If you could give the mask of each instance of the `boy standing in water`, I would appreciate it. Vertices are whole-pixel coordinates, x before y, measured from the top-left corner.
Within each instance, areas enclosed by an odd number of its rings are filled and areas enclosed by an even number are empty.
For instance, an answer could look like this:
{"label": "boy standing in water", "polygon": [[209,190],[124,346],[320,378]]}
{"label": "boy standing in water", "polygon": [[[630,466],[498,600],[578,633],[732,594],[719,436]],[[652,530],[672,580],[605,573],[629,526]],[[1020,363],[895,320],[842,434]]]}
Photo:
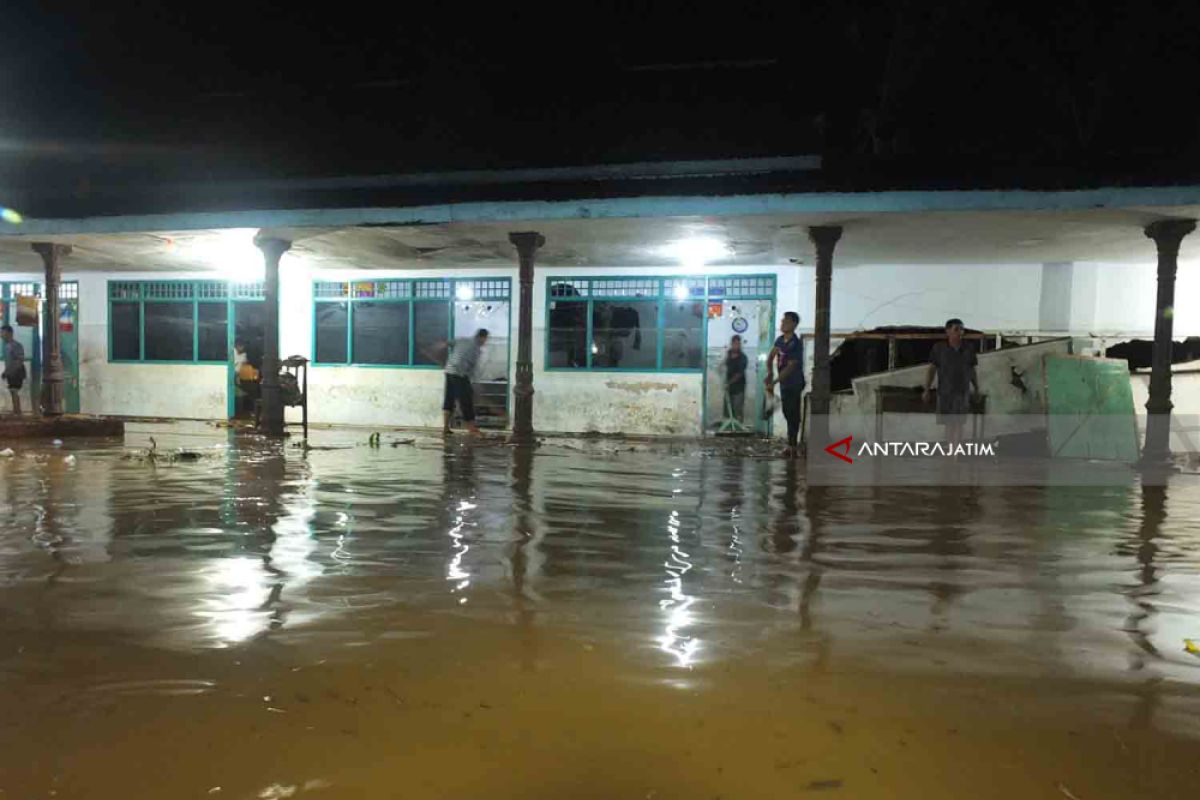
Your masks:
{"label": "boy standing in water", "polygon": [[[792,310],[784,313],[780,324],[781,334],[776,340],[768,356],[765,384],[768,392],[773,392],[776,384],[780,386],[780,401],[787,424],[787,447],[784,455],[788,458],[797,457],[801,398],[805,384],[803,372],[803,346],[799,336],[795,332],[800,320],[800,315]],[[778,378],[774,377],[778,368]]]}
{"label": "boy standing in water", "polygon": [[726,394],[729,412],[730,416],[738,422],[744,421],[744,405],[746,389],[746,372],[748,365],[748,360],[742,349],[742,338],[738,335],[734,335],[731,340],[725,363]]}

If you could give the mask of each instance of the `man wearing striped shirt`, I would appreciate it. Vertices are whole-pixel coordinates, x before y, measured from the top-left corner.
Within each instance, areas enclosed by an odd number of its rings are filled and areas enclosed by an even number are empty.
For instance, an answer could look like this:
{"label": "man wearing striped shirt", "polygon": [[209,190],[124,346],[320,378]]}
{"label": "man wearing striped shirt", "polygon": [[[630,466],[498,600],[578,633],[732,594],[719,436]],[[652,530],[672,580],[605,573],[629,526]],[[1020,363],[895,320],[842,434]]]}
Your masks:
{"label": "man wearing striped shirt", "polygon": [[461,410],[463,419],[472,435],[480,433],[475,421],[472,381],[483,349],[490,333],[485,329],[479,329],[471,340],[458,341],[449,357],[445,370],[445,385],[443,409],[444,429],[445,435],[451,433],[450,421],[456,402]]}

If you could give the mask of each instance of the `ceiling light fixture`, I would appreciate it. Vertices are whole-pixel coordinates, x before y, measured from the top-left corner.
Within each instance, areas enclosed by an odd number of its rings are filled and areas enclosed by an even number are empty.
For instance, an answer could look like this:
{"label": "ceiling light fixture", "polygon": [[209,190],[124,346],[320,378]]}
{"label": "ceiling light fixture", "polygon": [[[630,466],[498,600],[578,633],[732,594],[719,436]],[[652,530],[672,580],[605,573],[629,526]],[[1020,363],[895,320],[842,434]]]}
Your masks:
{"label": "ceiling light fixture", "polygon": [[721,240],[713,237],[693,237],[673,242],[662,248],[663,255],[676,260],[685,268],[693,269],[702,267],[709,263],[727,258],[733,255],[732,249]]}

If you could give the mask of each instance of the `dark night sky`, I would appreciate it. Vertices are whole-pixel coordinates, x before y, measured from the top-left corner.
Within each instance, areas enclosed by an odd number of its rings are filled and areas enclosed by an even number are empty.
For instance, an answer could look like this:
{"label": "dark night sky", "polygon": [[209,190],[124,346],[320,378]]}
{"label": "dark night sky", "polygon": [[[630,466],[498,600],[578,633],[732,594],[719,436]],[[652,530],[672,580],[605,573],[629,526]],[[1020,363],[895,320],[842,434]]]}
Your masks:
{"label": "dark night sky", "polygon": [[1195,84],[1200,71],[1200,17],[1194,4],[1075,0],[1042,3],[1035,14],[1017,14],[1012,3],[843,2],[725,4],[711,14],[684,2],[529,5],[503,3],[479,12],[467,4],[399,5],[390,14],[373,5],[324,3],[304,10],[297,4],[154,3],[7,4],[0,53],[0,177],[15,164],[67,164],[92,174],[152,163],[156,174],[222,173],[358,172],[802,153],[918,159],[1013,156],[1043,160],[1196,156],[1200,111]]}

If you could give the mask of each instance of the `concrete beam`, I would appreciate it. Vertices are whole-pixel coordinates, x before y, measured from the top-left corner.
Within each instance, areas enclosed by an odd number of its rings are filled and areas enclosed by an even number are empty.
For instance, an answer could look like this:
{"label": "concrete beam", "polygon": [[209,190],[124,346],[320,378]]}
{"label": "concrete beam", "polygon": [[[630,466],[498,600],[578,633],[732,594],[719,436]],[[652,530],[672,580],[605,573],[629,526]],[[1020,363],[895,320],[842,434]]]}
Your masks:
{"label": "concrete beam", "polygon": [[434,225],[461,222],[530,222],[556,220],[710,216],[714,217],[789,214],[858,214],[902,212],[969,211],[1054,211],[1180,207],[1200,205],[1200,186],[1112,188],[1053,192],[1019,191],[948,191],[779,194],[712,196],[648,196],[560,201],[481,202],[386,208],[352,208],[231,211],[57,219],[26,219],[19,226],[0,222],[0,236],[36,236],[202,230],[236,228],[349,227],[363,225]]}

